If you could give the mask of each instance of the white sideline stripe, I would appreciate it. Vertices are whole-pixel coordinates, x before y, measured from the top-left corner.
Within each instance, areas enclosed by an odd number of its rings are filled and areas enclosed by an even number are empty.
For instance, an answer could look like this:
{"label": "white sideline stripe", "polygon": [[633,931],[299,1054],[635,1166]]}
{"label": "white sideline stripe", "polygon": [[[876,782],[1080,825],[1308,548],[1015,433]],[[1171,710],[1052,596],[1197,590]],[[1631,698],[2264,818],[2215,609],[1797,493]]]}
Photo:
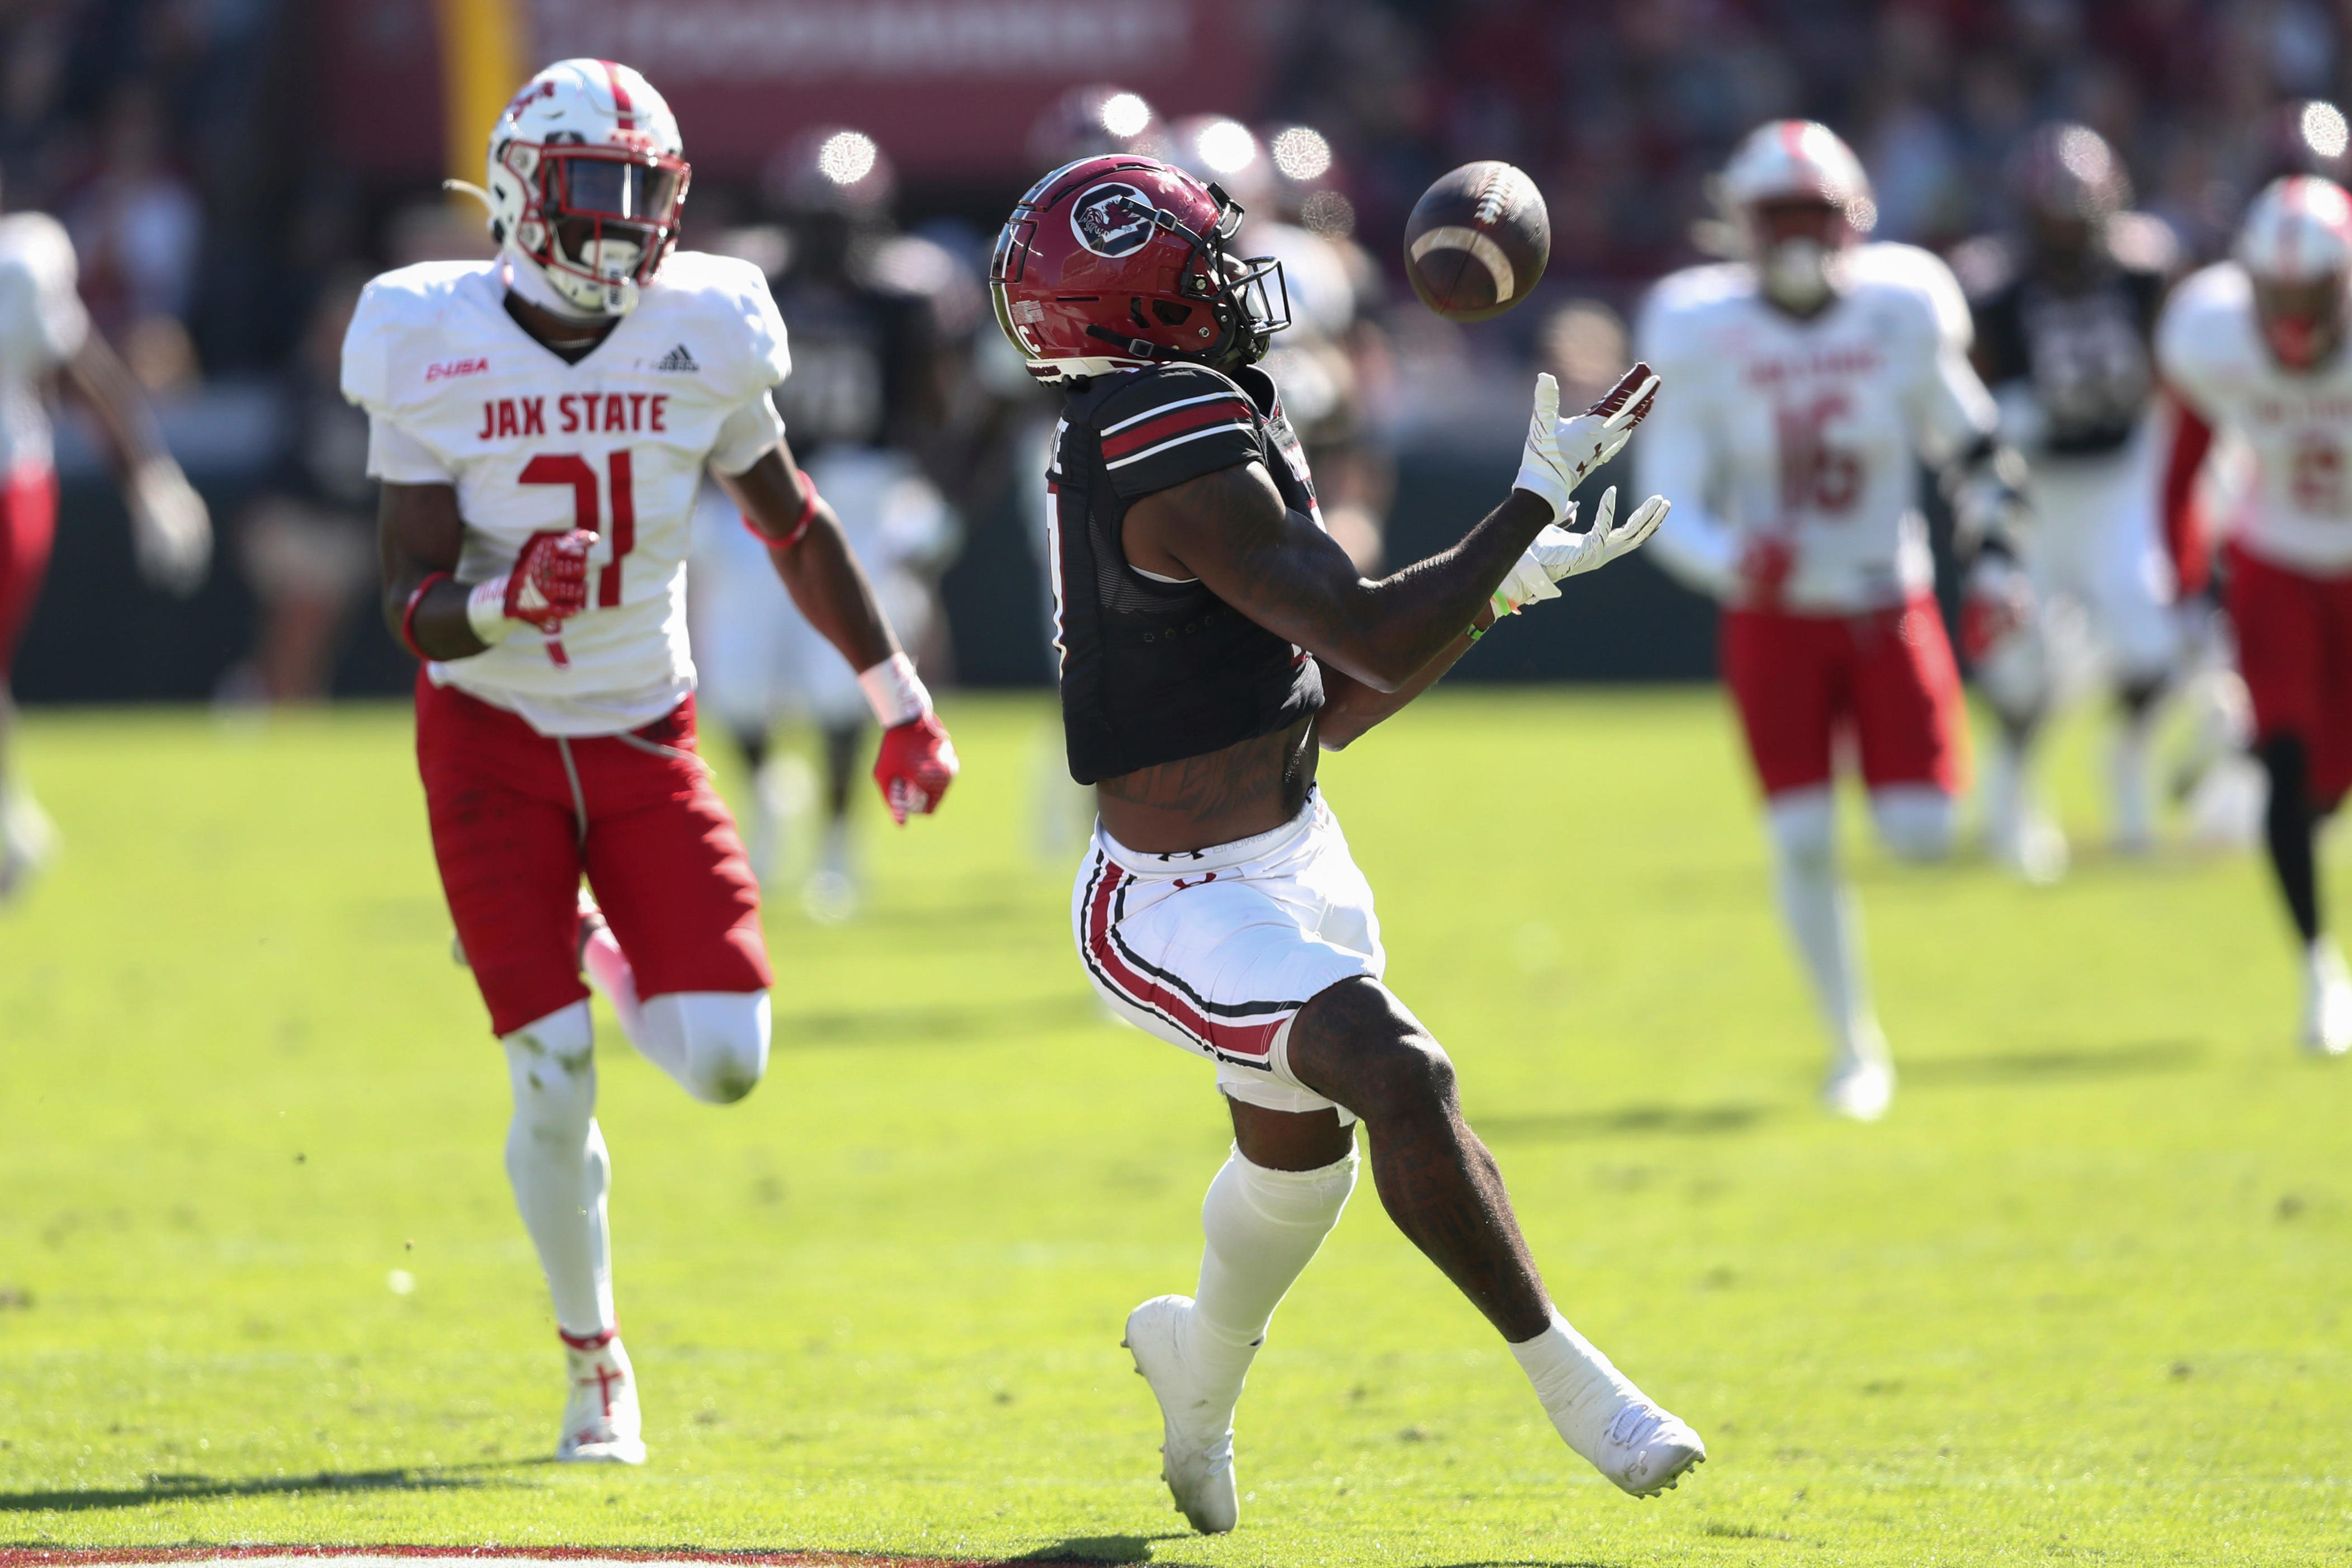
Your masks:
{"label": "white sideline stripe", "polygon": [[1238,394],[1229,391],[1223,391],[1160,405],[1145,412],[1104,427],[1100,434],[1108,436],[1139,423],[1181,408],[1223,398],[1238,400]]}
{"label": "white sideline stripe", "polygon": [[1445,248],[1465,250],[1486,267],[1493,279],[1497,302],[1510,299],[1514,291],[1515,271],[1508,258],[1490,237],[1475,229],[1460,226],[1446,226],[1432,229],[1415,240],[1411,248],[1411,259],[1417,263],[1432,249]]}
{"label": "white sideline stripe", "polygon": [[1212,426],[1164,441],[1118,460],[1106,463],[1106,469],[1113,469],[1143,460],[1189,442],[1234,430],[1250,431],[1250,426],[1238,420],[1228,424]]}

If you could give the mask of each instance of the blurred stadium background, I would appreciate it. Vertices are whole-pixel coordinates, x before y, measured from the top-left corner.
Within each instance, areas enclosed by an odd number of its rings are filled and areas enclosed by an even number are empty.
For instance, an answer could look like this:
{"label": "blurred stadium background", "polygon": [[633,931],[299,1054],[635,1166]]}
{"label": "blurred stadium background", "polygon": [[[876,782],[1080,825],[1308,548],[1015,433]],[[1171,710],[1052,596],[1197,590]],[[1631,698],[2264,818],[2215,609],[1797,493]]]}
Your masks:
{"label": "blurred stadium background", "polygon": [[[437,194],[445,174],[478,176],[483,132],[515,84],[544,59],[585,53],[635,61],[677,105],[696,174],[686,243],[761,247],[775,264],[790,151],[820,127],[866,132],[897,174],[888,217],[928,244],[899,258],[936,332],[942,381],[932,472],[951,471],[961,552],[931,562],[945,612],[925,665],[942,683],[1012,687],[1046,681],[1026,455],[1040,407],[1001,367],[978,280],[999,216],[1041,169],[1039,120],[1067,89],[1109,80],[1148,98],[1164,121],[1229,114],[1261,132],[1308,125],[1330,150],[1307,221],[1357,244],[1357,317],[1341,336],[1370,514],[1390,491],[1387,556],[1401,562],[1454,535],[1511,471],[1528,370],[1540,363],[1585,385],[1620,362],[1622,322],[1647,280],[1694,258],[1693,229],[1710,216],[1704,181],[1744,130],[1771,115],[1821,117],[1862,150],[1877,191],[1881,236],[1941,247],[2005,223],[2001,163],[2032,125],[2062,115],[2100,129],[2130,162],[2141,205],[2174,226],[2193,259],[2213,256],[2274,158],[2282,106],[2341,94],[2352,8],[2308,0],[16,0],[0,10],[0,204],[56,212],[74,233],[89,307],[159,403],[169,440],[215,509],[223,546],[211,584],[185,605],[152,594],[131,572],[118,503],[88,441],[66,436],[64,512],[53,576],[17,668],[26,702],[186,699],[237,702],[397,691],[409,664],[374,624],[361,440],[332,395],[333,337],[355,281],[387,265],[483,247],[478,211]],[[1502,321],[1465,330],[1430,316],[1402,284],[1394,239],[1417,193],[1445,167],[1481,156],[1511,159],[1535,174],[1551,205],[1553,261],[1538,298]],[[1639,559],[1575,616],[1554,616],[1479,650],[1465,678],[1661,679],[1711,670],[1711,615]]]}

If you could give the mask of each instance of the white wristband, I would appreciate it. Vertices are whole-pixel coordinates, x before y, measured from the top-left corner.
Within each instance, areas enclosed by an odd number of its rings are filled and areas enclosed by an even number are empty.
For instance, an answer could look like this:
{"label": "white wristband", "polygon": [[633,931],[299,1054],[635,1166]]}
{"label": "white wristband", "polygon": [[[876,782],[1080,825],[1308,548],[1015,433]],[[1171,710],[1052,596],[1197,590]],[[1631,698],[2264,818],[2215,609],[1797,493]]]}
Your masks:
{"label": "white wristband", "polygon": [[902,652],[859,673],[857,679],[879,723],[887,730],[919,719],[932,711],[932,702],[910,659]]}
{"label": "white wristband", "polygon": [[505,601],[509,574],[502,575],[476,584],[469,591],[467,605],[468,622],[478,638],[486,645],[495,646],[505,638],[518,624],[505,614]]}

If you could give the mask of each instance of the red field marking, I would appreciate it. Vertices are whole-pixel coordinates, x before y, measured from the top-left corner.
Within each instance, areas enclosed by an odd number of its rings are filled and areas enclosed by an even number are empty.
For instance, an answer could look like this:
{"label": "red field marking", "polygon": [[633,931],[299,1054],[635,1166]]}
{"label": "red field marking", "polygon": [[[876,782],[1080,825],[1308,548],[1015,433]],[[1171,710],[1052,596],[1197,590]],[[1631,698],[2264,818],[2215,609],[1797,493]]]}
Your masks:
{"label": "red field marking", "polygon": [[[0,1548],[0,1568],[79,1568],[83,1565],[227,1563],[260,1559],[469,1559],[578,1563],[716,1565],[719,1568],[995,1568],[1005,1560],[922,1558],[882,1554],[807,1552],[670,1550],[667,1551],[558,1546],[530,1547],[513,1546],[246,1544],[227,1546],[137,1549]],[[1077,1563],[1089,1560],[1024,1558],[1017,1561],[1047,1568],[1054,1563]]]}

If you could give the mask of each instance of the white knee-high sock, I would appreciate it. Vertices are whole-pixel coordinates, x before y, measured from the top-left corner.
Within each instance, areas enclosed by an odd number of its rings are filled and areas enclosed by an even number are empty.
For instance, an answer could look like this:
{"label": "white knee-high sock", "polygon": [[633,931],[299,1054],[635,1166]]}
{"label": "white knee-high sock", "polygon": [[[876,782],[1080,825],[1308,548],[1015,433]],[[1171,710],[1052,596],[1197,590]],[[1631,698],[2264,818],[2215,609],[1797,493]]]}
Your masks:
{"label": "white knee-high sock", "polygon": [[1617,1415],[1630,1402],[1648,1403],[1645,1395],[1554,1308],[1549,1327],[1533,1339],[1510,1345],[1559,1433],[1573,1450],[1592,1463],[1600,1463],[1602,1442]]}
{"label": "white knee-high sock", "polygon": [[1339,1220],[1358,1177],[1359,1159],[1355,1150],[1332,1165],[1298,1173],[1260,1168],[1235,1149],[1212,1182],[1202,1208],[1206,1244],[1195,1300],[1189,1357],[1202,1373],[1202,1390],[1229,1415],[1277,1305]]}
{"label": "white knee-high sock", "polygon": [[1885,1054],[1864,975],[1860,933],[1850,894],[1838,878],[1834,851],[1834,807],[1829,789],[1785,792],[1772,799],[1768,809],[1775,848],[1775,880],[1779,902],[1811,981],[1838,1059],[1875,1058]]}
{"label": "white knee-high sock", "polygon": [[596,1085],[588,1004],[582,1000],[503,1037],[516,1104],[506,1147],[506,1163],[519,1210],[542,1265],[561,1331],[575,1339],[590,1339],[614,1328],[607,1211],[610,1160],[593,1113]]}
{"label": "white knee-high sock", "polygon": [[[656,995],[642,1004],[638,1037],[653,1047],[647,1054],[695,1098],[712,1104],[729,1104],[746,1097],[765,1075],[771,1041],[771,1004],[767,993],[680,992]],[[673,1070],[667,1063],[673,1058],[682,1065]]]}
{"label": "white knee-high sock", "polygon": [[771,1005],[767,993],[672,992],[640,1000],[632,967],[609,930],[597,930],[585,945],[582,955],[592,984],[607,996],[633,1047],[696,1098],[709,1103],[727,1104],[747,1096],[764,1076],[772,1039]]}

